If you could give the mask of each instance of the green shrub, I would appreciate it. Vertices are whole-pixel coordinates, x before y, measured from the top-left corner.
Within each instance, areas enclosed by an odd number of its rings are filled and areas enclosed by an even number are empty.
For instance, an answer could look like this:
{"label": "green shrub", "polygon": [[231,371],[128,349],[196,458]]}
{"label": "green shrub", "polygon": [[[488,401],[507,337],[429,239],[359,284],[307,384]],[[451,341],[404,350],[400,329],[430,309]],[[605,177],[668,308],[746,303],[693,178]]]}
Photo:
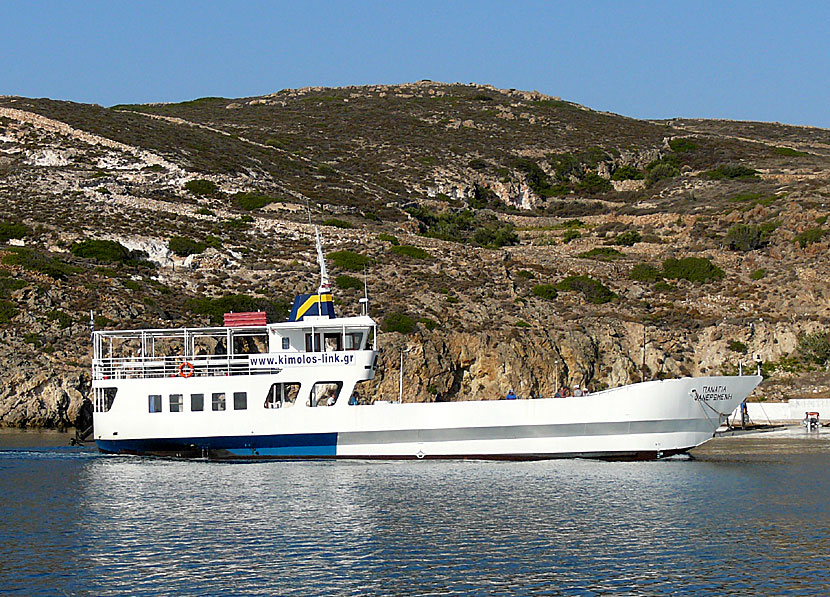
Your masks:
{"label": "green shrub", "polygon": [[526,182],[531,189],[538,195],[544,197],[549,197],[557,194],[557,190],[552,187],[549,177],[536,162],[528,158],[517,158],[512,161],[512,166],[516,169],[524,173]]}
{"label": "green shrub", "polygon": [[439,324],[435,321],[429,318],[423,317],[418,318],[418,323],[421,323],[427,330],[431,331],[437,328]]}
{"label": "green shrub", "polygon": [[399,239],[395,236],[385,233],[381,233],[376,236],[379,240],[391,243],[391,244],[396,246],[400,244]]}
{"label": "green shrub", "polygon": [[0,324],[4,324],[8,323],[18,312],[18,310],[15,304],[9,301],[5,300],[0,300]]}
{"label": "green shrub", "polygon": [[344,229],[350,229],[355,228],[353,224],[347,221],[335,218],[329,218],[324,221],[322,225],[329,226]]}
{"label": "green shrub", "polygon": [[679,169],[675,166],[669,163],[659,163],[648,170],[646,177],[646,182],[647,186],[652,186],[662,180],[669,179],[678,176],[680,173]]}
{"label": "green shrub", "polygon": [[480,158],[473,158],[468,164],[469,167],[475,170],[482,170],[488,168],[488,163],[484,160]]}
{"label": "green shrub", "polygon": [[558,223],[554,228],[561,229],[570,229],[583,228],[587,225],[584,222],[578,219],[571,219]]}
{"label": "green shrub", "polygon": [[527,279],[531,279],[535,276],[534,275],[533,273],[527,270],[518,270],[516,273],[517,276],[521,278]]}
{"label": "green shrub", "polygon": [[824,225],[827,221],[828,217],[827,215],[823,215],[816,218],[816,223],[820,225]]}
{"label": "green shrub", "polygon": [[246,211],[253,211],[264,207],[278,200],[261,192],[239,192],[234,194],[231,198],[233,202],[237,207]]}
{"label": "green shrub", "polygon": [[479,246],[487,248],[499,248],[505,246],[513,246],[519,244],[519,237],[515,232],[512,224],[505,223],[497,227],[493,226],[486,226],[476,229],[472,237],[473,243]]}
{"label": "green shrub", "polygon": [[811,228],[800,233],[795,236],[795,241],[798,242],[801,248],[805,248],[809,245],[820,241],[826,233],[826,231],[820,228]]}
{"label": "green shrub", "polygon": [[141,286],[137,281],[129,279],[123,282],[125,288],[126,288],[133,291],[139,291],[141,288]]}
{"label": "green shrub", "polygon": [[761,268],[754,271],[750,274],[750,279],[757,281],[758,280],[762,279],[766,274],[766,270],[762,268]]}
{"label": "green shrub", "polygon": [[586,252],[580,253],[577,257],[596,259],[606,261],[617,259],[624,256],[624,254],[615,248],[609,247],[597,247]]}
{"label": "green shrub", "polygon": [[569,229],[564,232],[563,238],[563,244],[567,244],[574,240],[581,238],[581,233],[577,230],[573,229]]}
{"label": "green shrub", "polygon": [[51,310],[46,313],[47,320],[52,321],[56,321],[61,329],[65,329],[72,325],[73,321],[72,317],[68,314],[60,310]]}
{"label": "green shrub", "polygon": [[65,280],[70,275],[79,271],[78,269],[38,251],[27,248],[10,247],[8,254],[3,257],[3,263],[10,265],[16,265],[26,269],[39,272],[55,279],[60,279]]}
{"label": "green shrub", "polygon": [[654,290],[657,292],[669,292],[675,290],[675,286],[668,283],[663,280],[659,280],[654,286]]}
{"label": "green shrub", "polygon": [[730,227],[725,238],[726,242],[731,249],[737,251],[746,252],[760,248],[763,244],[761,232],[758,226],[754,225],[737,224]]}
{"label": "green shrub", "polygon": [[349,289],[355,289],[359,290],[363,289],[363,283],[360,279],[353,276],[347,275],[340,275],[335,278],[335,283],[337,287],[344,290]]}
{"label": "green shrub", "polygon": [[20,239],[25,237],[31,235],[32,231],[25,224],[14,222],[0,222],[0,243],[6,243],[11,239]]}
{"label": "green shrub", "polygon": [[371,260],[369,257],[347,250],[337,251],[328,254],[327,259],[339,269],[350,271],[361,271],[365,265],[369,264]]}
{"label": "green shrub", "polygon": [[195,213],[199,215],[205,215],[214,216],[216,215],[214,211],[206,207],[199,207],[201,208],[197,209]]}
{"label": "green shrub", "polygon": [[70,252],[78,257],[94,259],[101,262],[108,263],[125,263],[131,259],[131,254],[129,250],[118,242],[110,240],[89,239],[81,242],[75,243],[70,247]]}
{"label": "green shrub", "polygon": [[407,245],[394,245],[390,248],[393,253],[415,259],[432,259],[433,256],[425,250],[418,247]]}
{"label": "green shrub", "polygon": [[284,321],[289,315],[289,302],[280,299],[272,300],[239,294],[216,298],[200,297],[189,299],[185,302],[185,308],[196,314],[208,316],[214,324],[222,324],[225,312],[238,312],[265,311],[269,320],[273,322]]}
{"label": "green shrub", "polygon": [[666,278],[675,279],[684,279],[696,283],[703,283],[712,280],[720,279],[724,277],[724,272],[707,258],[686,257],[682,259],[668,258],[663,263],[663,273]]}
{"label": "green shrub", "polygon": [[0,298],[8,296],[9,292],[20,289],[26,286],[26,282],[24,280],[10,277],[7,272],[0,270]]}
{"label": "green shrub", "polygon": [[576,185],[575,189],[581,192],[594,194],[607,192],[613,190],[613,186],[610,181],[600,176],[594,172],[590,172],[578,183]]}
{"label": "green shrub", "polygon": [[614,245],[622,246],[626,246],[630,247],[642,240],[641,234],[635,230],[629,230],[621,233],[616,236],[613,240]]}
{"label": "green shrub", "polygon": [[524,328],[530,328],[531,326],[530,324],[523,320],[520,319],[515,322],[515,326],[517,327]]}
{"label": "green shrub", "polygon": [[678,153],[682,153],[694,151],[698,148],[697,144],[689,139],[683,138],[676,138],[669,141],[669,145],[672,150]]}
{"label": "green shrub", "polygon": [[799,337],[798,349],[803,359],[809,362],[821,365],[826,365],[830,359],[830,334],[826,331],[818,331],[818,332],[803,334]]}
{"label": "green shrub", "polygon": [[805,152],[798,151],[794,149],[787,147],[776,147],[774,150],[776,154],[783,156],[792,157],[802,157],[810,155]]}
{"label": "green shrub", "polygon": [[719,166],[713,170],[704,173],[705,176],[713,180],[730,179],[749,180],[756,179],[757,172],[755,169],[739,164],[726,164]]}
{"label": "green shrub", "polygon": [[554,300],[558,295],[555,285],[551,284],[541,284],[533,287],[532,292],[535,296],[539,297],[546,300]]}
{"label": "green shrub", "polygon": [[733,340],[727,344],[728,349],[734,352],[745,354],[747,351],[747,345],[741,341]]}
{"label": "green shrub", "polygon": [[630,180],[641,180],[645,178],[645,174],[640,170],[633,166],[629,165],[623,165],[616,169],[610,179],[615,181]]}
{"label": "green shrub", "polygon": [[205,243],[198,242],[190,238],[181,236],[172,236],[168,243],[168,249],[175,254],[181,257],[186,257],[190,255],[200,254],[207,248]]}
{"label": "green shrub", "polygon": [[663,277],[662,272],[657,268],[647,263],[640,263],[633,267],[629,274],[629,279],[642,282],[655,282]]}
{"label": "green shrub", "polygon": [[414,332],[416,327],[416,323],[414,319],[405,313],[398,312],[394,312],[387,315],[384,319],[382,326],[382,330],[389,332],[398,332],[404,334],[410,334]]}
{"label": "green shrub", "polygon": [[217,187],[215,183],[209,180],[203,179],[195,179],[187,182],[184,188],[188,191],[196,195],[204,196],[213,194],[217,191]]}
{"label": "green shrub", "polygon": [[617,295],[600,282],[586,275],[569,276],[556,285],[556,289],[563,291],[577,292],[581,292],[587,301],[594,304],[601,304],[609,302],[617,298]]}

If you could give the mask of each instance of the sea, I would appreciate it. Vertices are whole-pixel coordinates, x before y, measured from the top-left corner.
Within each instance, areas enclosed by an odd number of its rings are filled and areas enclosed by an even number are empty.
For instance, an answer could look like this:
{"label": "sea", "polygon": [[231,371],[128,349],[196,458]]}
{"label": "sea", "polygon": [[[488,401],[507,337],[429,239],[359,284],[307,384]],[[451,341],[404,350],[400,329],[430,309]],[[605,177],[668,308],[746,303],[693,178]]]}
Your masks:
{"label": "sea", "polygon": [[458,461],[348,461],[228,463],[101,455],[93,449],[68,447],[66,434],[0,432],[0,595],[21,595],[803,595],[830,595],[830,429],[812,433],[795,428],[778,432],[715,439],[686,456],[650,462],[610,462],[583,460],[520,462]]}

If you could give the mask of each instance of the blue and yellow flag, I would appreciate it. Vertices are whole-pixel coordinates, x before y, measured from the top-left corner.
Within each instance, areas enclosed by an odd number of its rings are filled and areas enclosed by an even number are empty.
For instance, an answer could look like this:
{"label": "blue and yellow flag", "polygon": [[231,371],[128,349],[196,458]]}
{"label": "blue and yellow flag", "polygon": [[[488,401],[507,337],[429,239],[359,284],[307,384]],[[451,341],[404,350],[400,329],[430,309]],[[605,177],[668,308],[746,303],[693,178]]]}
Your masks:
{"label": "blue and yellow flag", "polygon": [[322,294],[305,294],[297,296],[294,301],[289,319],[289,321],[300,321],[306,316],[326,316],[330,318],[335,318],[334,306],[331,293],[324,293]]}

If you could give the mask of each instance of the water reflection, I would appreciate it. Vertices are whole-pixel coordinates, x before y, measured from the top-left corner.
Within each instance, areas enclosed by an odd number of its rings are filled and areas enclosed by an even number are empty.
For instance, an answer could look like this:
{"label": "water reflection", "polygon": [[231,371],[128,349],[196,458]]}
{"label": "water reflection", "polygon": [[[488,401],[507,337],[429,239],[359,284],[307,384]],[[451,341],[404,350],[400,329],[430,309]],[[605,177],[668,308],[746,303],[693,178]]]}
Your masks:
{"label": "water reflection", "polygon": [[[768,452],[754,461],[744,443],[721,444],[688,460],[636,463],[565,461],[530,463],[449,462],[375,463],[348,462],[231,464],[110,457],[46,458],[0,454],[0,488],[16,500],[3,506],[0,534],[0,583],[11,592],[53,594],[187,593],[192,594],[353,594],[428,593],[661,594],[713,592],[814,594],[830,586],[830,573],[823,561],[830,545],[823,531],[830,521],[826,499],[830,475],[830,450],[816,453]],[[725,456],[730,449],[739,456],[732,460]]]}

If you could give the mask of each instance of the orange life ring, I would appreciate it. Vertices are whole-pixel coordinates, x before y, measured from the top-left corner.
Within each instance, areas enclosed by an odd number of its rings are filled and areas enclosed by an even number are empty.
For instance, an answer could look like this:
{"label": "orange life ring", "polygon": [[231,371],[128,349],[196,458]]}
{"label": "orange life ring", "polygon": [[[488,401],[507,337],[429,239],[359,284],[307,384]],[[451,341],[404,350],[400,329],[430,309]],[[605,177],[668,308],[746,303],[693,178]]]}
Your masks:
{"label": "orange life ring", "polygon": [[179,376],[184,377],[182,378],[187,378],[191,377],[194,373],[195,369],[194,365],[188,362],[184,362],[179,365],[178,372]]}

